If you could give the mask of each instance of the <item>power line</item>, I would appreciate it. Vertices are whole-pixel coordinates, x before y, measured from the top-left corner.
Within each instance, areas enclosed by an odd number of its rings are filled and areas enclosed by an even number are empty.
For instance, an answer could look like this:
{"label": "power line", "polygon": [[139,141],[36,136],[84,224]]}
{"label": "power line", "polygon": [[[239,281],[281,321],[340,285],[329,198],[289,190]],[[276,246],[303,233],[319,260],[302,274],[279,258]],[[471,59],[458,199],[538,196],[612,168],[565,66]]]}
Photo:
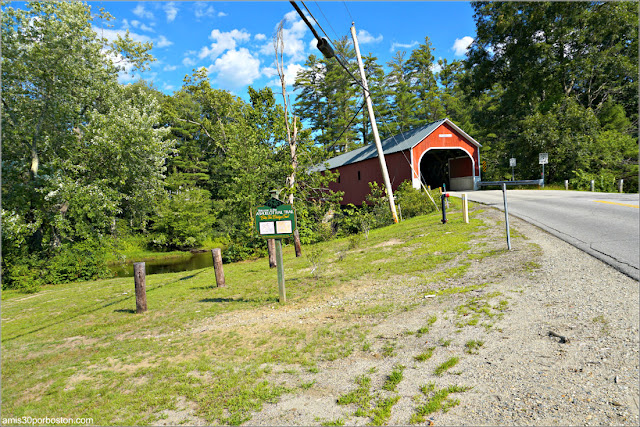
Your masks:
{"label": "power line", "polygon": [[[333,144],[327,148],[327,152],[328,151],[334,147],[338,142],[341,136],[348,130],[350,126],[358,115],[362,110],[366,102],[367,101],[363,102],[358,110],[354,115],[349,122],[345,127],[338,137],[335,138],[335,140],[334,144]],[[365,131],[366,133],[366,128]]]}
{"label": "power line", "polygon": [[317,1],[314,1],[314,2],[319,10],[323,16],[325,20],[326,20],[337,39],[338,37],[338,35],[334,28],[332,26],[330,22],[324,14]]}
{"label": "power line", "polygon": [[352,22],[354,21],[353,17],[352,17],[348,7],[347,6],[346,2],[343,1],[343,3],[350,17]]}

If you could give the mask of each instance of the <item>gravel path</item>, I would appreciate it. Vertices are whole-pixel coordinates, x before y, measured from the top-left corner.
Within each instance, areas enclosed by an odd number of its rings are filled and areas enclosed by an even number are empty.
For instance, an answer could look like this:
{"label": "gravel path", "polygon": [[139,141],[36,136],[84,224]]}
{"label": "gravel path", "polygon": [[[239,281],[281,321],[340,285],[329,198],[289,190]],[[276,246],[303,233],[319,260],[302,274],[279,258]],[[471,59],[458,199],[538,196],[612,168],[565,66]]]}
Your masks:
{"label": "gravel path", "polygon": [[[386,422],[391,425],[408,425],[417,407],[427,402],[419,387],[432,383],[439,389],[453,385],[471,387],[468,391],[452,394],[460,403],[449,409],[428,414],[418,425],[638,425],[639,367],[639,283],[607,265],[533,226],[513,218],[514,250],[475,261],[462,280],[441,284],[445,288],[476,285],[470,292],[424,298],[429,288],[410,283],[396,284],[376,293],[369,287],[329,302],[321,311],[351,307],[364,300],[393,298],[399,301],[420,300],[416,308],[389,317],[372,327],[370,333],[371,349],[355,352],[347,358],[319,363],[317,373],[297,372],[288,376],[281,371],[272,379],[286,382],[295,390],[281,397],[277,403],[265,405],[247,424],[252,425],[315,425],[331,423],[350,425],[371,424],[372,417],[355,416],[356,405],[336,405],[338,397],[356,389],[355,378],[364,375],[370,378],[373,400],[388,397],[399,397]],[[381,389],[385,380],[397,364],[405,366],[402,380],[394,392]],[[500,235],[501,212],[490,209],[480,214],[489,226],[487,233]],[[459,363],[441,375],[434,375],[434,368],[452,357],[459,357]],[[473,319],[474,311],[462,315],[469,307],[486,308],[476,325],[459,326]],[[293,310],[281,314],[279,322],[298,321],[299,312]],[[433,357],[424,362],[416,362],[415,356],[434,346]],[[427,319],[436,317],[427,334],[406,333],[427,325]],[[466,344],[472,340],[482,342],[482,346],[469,353]],[[549,335],[550,331],[567,338],[568,343]],[[505,243],[496,239],[496,250]]]}

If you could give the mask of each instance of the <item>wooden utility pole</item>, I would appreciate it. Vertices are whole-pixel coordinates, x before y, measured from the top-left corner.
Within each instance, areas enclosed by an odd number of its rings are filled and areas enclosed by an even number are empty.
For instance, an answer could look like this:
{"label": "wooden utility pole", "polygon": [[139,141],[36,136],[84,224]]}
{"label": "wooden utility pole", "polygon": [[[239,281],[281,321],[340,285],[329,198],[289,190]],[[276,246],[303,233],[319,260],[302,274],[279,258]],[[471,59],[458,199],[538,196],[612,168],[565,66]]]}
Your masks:
{"label": "wooden utility pole", "polygon": [[352,22],[351,31],[360,72],[363,86],[365,93],[365,97],[366,101],[373,134],[378,154],[379,161],[386,190],[388,196],[390,209],[395,224],[398,222],[398,218],[387,167],[379,135],[369,91],[356,35],[355,26]]}

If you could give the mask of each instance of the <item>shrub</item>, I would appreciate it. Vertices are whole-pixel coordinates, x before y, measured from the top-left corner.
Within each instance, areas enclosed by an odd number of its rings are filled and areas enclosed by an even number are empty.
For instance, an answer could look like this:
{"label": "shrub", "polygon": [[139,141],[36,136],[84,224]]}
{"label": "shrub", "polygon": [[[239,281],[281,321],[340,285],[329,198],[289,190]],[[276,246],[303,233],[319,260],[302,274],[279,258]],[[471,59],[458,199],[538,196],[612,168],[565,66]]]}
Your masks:
{"label": "shrub", "polygon": [[406,180],[399,186],[395,193],[397,204],[400,207],[403,219],[407,219],[413,217],[426,214],[435,211],[435,206],[426,193],[422,190],[413,188],[413,187],[410,181]]}

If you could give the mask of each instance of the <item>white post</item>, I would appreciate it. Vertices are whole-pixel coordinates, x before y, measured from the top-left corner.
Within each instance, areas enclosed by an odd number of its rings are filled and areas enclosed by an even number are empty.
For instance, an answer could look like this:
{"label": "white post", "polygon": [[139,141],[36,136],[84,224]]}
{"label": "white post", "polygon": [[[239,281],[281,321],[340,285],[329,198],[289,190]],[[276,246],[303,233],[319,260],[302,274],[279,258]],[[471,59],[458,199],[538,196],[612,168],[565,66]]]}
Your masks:
{"label": "white post", "polygon": [[379,161],[389,202],[389,204],[394,223],[398,223],[398,218],[387,168],[381,143],[376,122],[372,104],[360,52],[355,29],[354,23],[352,23],[351,32],[360,72],[362,80],[362,84],[365,91],[365,97],[366,101],[373,134],[378,154]]}
{"label": "white post", "polygon": [[468,202],[467,195],[468,194],[464,193],[460,196],[462,196],[462,202],[463,216],[464,222],[468,224],[469,223],[468,208]]}
{"label": "white post", "polygon": [[591,192],[594,192],[595,190],[595,181],[593,180],[590,181],[591,188]]}
{"label": "white post", "polygon": [[568,190],[568,185],[569,181],[568,180],[564,180],[564,184],[565,190]]}
{"label": "white post", "polygon": [[619,181],[619,192],[622,193],[623,193],[623,181],[625,180],[621,179]]}

